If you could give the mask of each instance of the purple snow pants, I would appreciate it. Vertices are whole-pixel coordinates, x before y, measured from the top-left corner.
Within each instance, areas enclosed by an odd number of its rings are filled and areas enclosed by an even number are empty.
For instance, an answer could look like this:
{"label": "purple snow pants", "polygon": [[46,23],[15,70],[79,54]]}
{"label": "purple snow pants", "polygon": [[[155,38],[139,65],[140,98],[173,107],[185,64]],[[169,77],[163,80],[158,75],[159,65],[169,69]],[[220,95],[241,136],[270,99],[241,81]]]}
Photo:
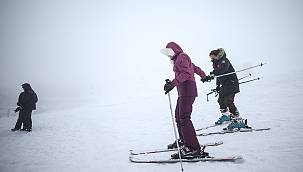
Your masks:
{"label": "purple snow pants", "polygon": [[175,111],[175,116],[178,129],[179,137],[184,143],[184,145],[191,149],[198,150],[196,149],[200,149],[200,145],[198,141],[194,127],[191,120],[192,106],[195,100],[195,97],[178,97],[177,103]]}

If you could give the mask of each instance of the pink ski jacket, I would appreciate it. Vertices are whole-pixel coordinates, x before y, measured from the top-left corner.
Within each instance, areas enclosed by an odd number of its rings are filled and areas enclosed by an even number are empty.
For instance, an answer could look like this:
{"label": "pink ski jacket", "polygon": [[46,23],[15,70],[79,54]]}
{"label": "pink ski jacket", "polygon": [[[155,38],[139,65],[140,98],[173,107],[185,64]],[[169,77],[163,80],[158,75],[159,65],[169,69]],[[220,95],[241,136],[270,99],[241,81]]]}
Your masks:
{"label": "pink ski jacket", "polygon": [[192,63],[190,57],[185,53],[183,51],[179,45],[173,42],[171,42],[167,44],[166,48],[170,48],[174,51],[175,55],[172,58],[173,62],[174,60],[174,65],[173,70],[175,74],[175,77],[172,82],[177,88],[178,92],[178,96],[181,97],[185,96],[196,97],[198,96],[197,91],[197,89],[194,75],[195,73],[199,75],[201,78],[205,78],[206,76],[205,72],[200,68]]}

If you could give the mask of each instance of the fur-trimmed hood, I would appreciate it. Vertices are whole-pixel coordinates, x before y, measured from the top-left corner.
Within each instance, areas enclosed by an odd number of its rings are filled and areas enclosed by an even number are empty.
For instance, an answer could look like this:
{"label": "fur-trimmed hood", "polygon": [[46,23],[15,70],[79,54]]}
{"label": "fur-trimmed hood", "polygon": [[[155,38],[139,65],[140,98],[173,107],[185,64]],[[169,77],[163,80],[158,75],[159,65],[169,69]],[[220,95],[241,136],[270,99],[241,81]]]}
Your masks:
{"label": "fur-trimmed hood", "polygon": [[218,53],[217,55],[219,59],[220,59],[225,56],[226,56],[225,50],[223,48],[219,48],[217,49]]}

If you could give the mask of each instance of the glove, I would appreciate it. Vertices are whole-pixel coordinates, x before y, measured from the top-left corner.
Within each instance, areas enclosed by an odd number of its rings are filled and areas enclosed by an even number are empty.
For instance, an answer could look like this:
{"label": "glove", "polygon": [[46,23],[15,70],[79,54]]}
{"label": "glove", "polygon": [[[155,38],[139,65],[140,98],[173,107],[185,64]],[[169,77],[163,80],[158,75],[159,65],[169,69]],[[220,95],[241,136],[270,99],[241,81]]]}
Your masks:
{"label": "glove", "polygon": [[214,76],[215,75],[211,74],[207,76],[206,77],[201,79],[201,80],[204,84],[204,82],[210,82],[213,78],[214,80]]}
{"label": "glove", "polygon": [[175,86],[173,84],[169,79],[166,79],[166,85],[165,83],[164,88],[165,94],[169,93]]}
{"label": "glove", "polygon": [[14,111],[16,113],[21,110],[21,107],[17,107]]}

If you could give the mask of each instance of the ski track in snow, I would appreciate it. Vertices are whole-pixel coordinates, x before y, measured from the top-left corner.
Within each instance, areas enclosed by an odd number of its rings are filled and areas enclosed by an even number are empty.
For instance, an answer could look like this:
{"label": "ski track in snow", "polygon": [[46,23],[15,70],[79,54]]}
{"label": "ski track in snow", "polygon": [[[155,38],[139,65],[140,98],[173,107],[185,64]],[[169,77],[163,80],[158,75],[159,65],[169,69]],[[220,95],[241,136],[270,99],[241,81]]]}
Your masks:
{"label": "ski track in snow", "polygon": [[[133,101],[106,105],[94,104],[83,105],[77,108],[37,112],[33,113],[33,132],[29,133],[19,131],[15,132],[8,131],[16,123],[16,115],[0,118],[0,172],[37,171],[49,172],[62,171],[149,171],[165,172],[179,170],[179,164],[136,164],[128,162],[129,149],[143,149],[164,147],[175,139],[174,138],[167,96],[156,97],[144,98]],[[205,150],[214,156],[235,155],[241,155],[245,159],[240,163],[206,162],[202,163],[184,163],[184,171],[244,171],[291,172],[303,170],[302,162],[303,158],[302,116],[298,102],[302,95],[302,81],[295,81],[294,85],[286,85],[292,92],[285,91],[286,84],[277,85],[274,89],[270,89],[265,92],[260,91],[267,83],[248,85],[241,87],[242,92],[236,97],[236,102],[243,117],[248,118],[249,125],[256,127],[272,127],[269,131],[246,133],[238,133],[203,137],[199,137],[200,143],[204,143],[223,140],[224,144],[217,147],[210,147]],[[195,103],[192,119],[196,128],[208,125],[218,118],[216,98],[211,98],[210,102],[205,102],[205,96],[200,94]],[[215,127],[206,131],[217,131],[224,127]],[[162,157],[169,156],[169,154],[163,154]],[[172,94],[173,100],[175,100],[175,94]],[[301,90],[293,91],[300,88]],[[247,90],[255,90],[253,92]]]}

